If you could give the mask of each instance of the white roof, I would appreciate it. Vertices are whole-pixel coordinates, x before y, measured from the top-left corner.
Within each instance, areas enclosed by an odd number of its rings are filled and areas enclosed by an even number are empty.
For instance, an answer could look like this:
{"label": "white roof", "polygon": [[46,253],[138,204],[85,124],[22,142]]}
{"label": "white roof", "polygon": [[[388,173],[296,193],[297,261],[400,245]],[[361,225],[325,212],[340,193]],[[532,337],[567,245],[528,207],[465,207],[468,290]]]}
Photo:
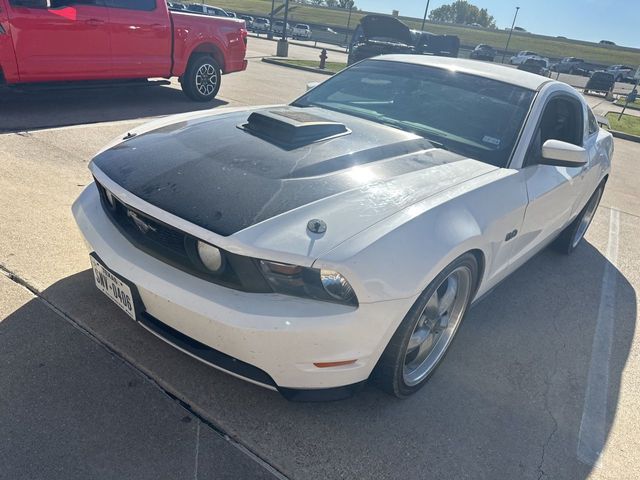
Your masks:
{"label": "white roof", "polygon": [[473,60],[435,56],[405,54],[405,55],[393,54],[395,55],[383,55],[375,57],[375,59],[408,63],[443,68],[488,78],[518,86],[532,90],[538,90],[542,85],[552,81],[551,79],[535,74],[507,66],[493,63]]}

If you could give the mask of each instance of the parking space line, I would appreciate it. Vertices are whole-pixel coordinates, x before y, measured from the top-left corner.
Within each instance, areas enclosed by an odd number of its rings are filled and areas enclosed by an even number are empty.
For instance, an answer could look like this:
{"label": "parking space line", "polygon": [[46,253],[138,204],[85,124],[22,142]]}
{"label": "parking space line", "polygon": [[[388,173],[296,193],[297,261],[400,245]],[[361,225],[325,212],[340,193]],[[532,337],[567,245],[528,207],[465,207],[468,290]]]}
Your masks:
{"label": "parking space line", "polygon": [[620,221],[620,212],[615,209],[610,209],[609,228],[609,234],[606,255],[606,263],[602,281],[600,301],[593,341],[583,411],[578,438],[577,457],[581,462],[598,467],[600,462],[601,453],[606,439],[607,405],[609,389],[609,366],[615,322],[615,308],[617,281],[617,267]]}

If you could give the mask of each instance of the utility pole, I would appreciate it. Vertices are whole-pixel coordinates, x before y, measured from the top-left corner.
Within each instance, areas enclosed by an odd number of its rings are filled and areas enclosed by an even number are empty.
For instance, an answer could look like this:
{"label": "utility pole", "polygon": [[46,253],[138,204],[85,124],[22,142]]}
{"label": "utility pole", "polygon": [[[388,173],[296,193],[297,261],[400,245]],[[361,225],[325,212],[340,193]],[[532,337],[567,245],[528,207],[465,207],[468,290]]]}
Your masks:
{"label": "utility pole", "polygon": [[509,33],[509,34],[506,45],[505,50],[503,53],[502,59],[502,63],[504,63],[505,57],[508,50],[509,45],[510,41],[514,28],[516,20],[520,7],[516,7],[516,11],[514,17],[511,29]]}
{"label": "utility pole", "polygon": [[425,11],[422,23],[421,30],[424,31],[425,25],[426,20],[430,2],[430,0],[427,0]]}

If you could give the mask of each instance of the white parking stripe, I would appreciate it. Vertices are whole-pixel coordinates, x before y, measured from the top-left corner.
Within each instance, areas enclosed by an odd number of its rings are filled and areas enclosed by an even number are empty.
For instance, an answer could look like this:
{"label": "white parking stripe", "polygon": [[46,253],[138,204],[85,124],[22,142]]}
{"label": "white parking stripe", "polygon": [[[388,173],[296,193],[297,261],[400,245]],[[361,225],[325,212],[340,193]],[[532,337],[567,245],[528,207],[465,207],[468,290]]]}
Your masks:
{"label": "white parking stripe", "polygon": [[609,234],[606,256],[607,260],[602,281],[600,301],[593,342],[584,404],[578,439],[577,455],[579,460],[590,465],[599,466],[600,456],[606,440],[607,406],[609,387],[609,366],[615,322],[615,309],[617,278],[616,263],[617,265],[620,211],[614,209],[610,209]]}

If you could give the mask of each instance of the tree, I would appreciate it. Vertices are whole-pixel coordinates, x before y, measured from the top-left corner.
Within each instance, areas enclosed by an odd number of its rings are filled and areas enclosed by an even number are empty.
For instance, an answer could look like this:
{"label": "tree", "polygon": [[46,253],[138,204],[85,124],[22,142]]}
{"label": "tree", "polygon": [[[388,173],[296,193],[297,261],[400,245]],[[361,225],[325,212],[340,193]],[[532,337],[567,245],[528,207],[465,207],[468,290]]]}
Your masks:
{"label": "tree", "polygon": [[431,11],[429,16],[430,20],[448,23],[465,24],[472,24],[476,23],[485,27],[495,27],[495,19],[488,12],[485,8],[481,9],[465,0],[456,0],[450,4],[442,6]]}
{"label": "tree", "polygon": [[329,7],[337,7],[338,5],[338,0],[325,0],[326,5]]}
{"label": "tree", "polygon": [[323,4],[324,2],[324,0],[310,0],[311,4],[315,6],[319,6]]}

